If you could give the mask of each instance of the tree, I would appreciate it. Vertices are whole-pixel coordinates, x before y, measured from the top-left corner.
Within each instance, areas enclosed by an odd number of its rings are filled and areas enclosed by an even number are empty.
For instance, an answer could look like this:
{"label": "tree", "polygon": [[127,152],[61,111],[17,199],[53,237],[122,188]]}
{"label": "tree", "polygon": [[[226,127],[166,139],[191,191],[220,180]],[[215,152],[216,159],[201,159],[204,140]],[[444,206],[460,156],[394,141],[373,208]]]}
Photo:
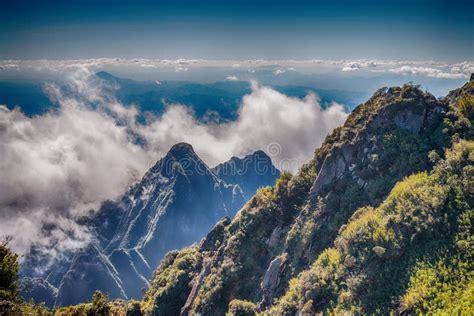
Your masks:
{"label": "tree", "polygon": [[108,299],[107,295],[98,290],[96,290],[93,295],[92,298],[92,307],[91,311],[93,315],[107,315],[109,310]]}
{"label": "tree", "polygon": [[8,246],[9,242],[12,240],[11,236],[4,236],[0,242],[0,300],[13,301],[18,298],[18,283],[17,285],[19,268],[18,255],[13,252]]}

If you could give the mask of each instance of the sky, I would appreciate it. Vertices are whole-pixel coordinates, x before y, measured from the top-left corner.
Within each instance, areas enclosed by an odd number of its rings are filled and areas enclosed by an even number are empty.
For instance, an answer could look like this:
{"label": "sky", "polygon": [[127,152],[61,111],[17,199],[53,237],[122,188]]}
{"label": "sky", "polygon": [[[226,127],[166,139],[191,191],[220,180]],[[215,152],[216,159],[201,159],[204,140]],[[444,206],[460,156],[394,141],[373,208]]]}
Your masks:
{"label": "sky", "polygon": [[298,59],[321,58],[327,59],[360,58],[459,61],[472,60],[474,52],[474,10],[472,1],[427,1],[423,0],[415,1],[299,1],[175,1],[47,1],[2,0],[0,39],[0,59],[68,59],[110,57],[129,58],[170,58],[243,59],[253,58],[276,59]]}

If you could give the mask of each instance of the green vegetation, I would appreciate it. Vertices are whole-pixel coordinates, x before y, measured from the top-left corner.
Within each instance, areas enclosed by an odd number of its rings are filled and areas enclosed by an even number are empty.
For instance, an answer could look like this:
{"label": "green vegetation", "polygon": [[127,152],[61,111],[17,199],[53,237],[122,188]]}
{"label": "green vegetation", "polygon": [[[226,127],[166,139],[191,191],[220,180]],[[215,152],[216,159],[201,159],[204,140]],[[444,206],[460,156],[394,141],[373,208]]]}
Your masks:
{"label": "green vegetation", "polygon": [[251,302],[234,299],[236,300],[232,300],[229,304],[229,309],[226,315],[227,316],[253,316],[257,314],[257,308],[255,304]]}
{"label": "green vegetation", "polygon": [[8,245],[12,238],[6,235],[0,243],[0,315],[36,315],[41,316],[50,314],[47,308],[45,308],[42,304],[38,305],[32,304],[34,303],[25,302],[19,297],[18,280],[19,265],[18,256],[10,249]]}
{"label": "green vegetation", "polygon": [[14,300],[17,298],[18,292],[17,275],[19,270],[18,255],[12,252],[8,246],[8,244],[11,240],[11,237],[3,237],[3,239],[0,243],[0,300]]}
{"label": "green vegetation", "polygon": [[470,95],[466,95],[462,97],[461,97],[458,102],[459,110],[462,115],[471,121],[474,120],[474,96]]}
{"label": "green vegetation", "polygon": [[290,281],[289,289],[268,314],[292,315],[299,311],[313,313],[321,312],[369,314],[376,313],[388,314],[394,311],[423,314],[444,311],[467,313],[474,309],[473,278],[474,274],[472,222],[474,218],[473,190],[474,172],[474,141],[461,141],[446,153],[446,158],[438,163],[429,175],[425,172],[415,174],[398,183],[387,198],[378,208],[364,207],[353,214],[348,224],[343,226],[334,244],[335,248],[329,248],[322,252],[311,268]]}
{"label": "green vegetation", "polygon": [[200,270],[202,263],[201,255],[198,251],[197,247],[186,248],[180,251],[174,251],[167,254],[155,272],[149,288],[144,297],[142,306],[143,312],[149,312],[153,311],[157,315],[178,315],[182,306],[183,306],[192,287],[191,282]]}

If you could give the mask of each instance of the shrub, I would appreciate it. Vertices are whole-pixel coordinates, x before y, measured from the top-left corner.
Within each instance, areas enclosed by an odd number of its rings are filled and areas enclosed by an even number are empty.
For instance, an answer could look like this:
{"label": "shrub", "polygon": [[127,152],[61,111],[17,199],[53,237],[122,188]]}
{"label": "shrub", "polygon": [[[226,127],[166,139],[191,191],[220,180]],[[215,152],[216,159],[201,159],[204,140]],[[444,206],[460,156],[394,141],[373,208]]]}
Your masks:
{"label": "shrub", "polygon": [[8,245],[12,238],[8,236],[7,237],[3,237],[3,239],[0,243],[0,300],[16,300],[18,295],[18,287],[17,283],[19,267],[18,255],[11,251]]}
{"label": "shrub", "polygon": [[248,301],[235,299],[229,303],[229,309],[226,315],[227,316],[252,316],[256,315],[257,309],[256,305],[253,303]]}

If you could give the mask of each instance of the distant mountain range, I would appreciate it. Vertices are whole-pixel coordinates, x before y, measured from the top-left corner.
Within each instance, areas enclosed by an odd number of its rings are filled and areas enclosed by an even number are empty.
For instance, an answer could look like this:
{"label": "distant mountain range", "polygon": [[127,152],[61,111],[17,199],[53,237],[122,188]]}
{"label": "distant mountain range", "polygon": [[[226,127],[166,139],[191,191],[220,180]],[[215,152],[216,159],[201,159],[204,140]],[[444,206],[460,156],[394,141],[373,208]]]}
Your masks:
{"label": "distant mountain range", "polygon": [[[111,91],[124,105],[136,104],[143,113],[147,111],[160,115],[165,109],[167,104],[179,103],[190,107],[199,120],[234,120],[237,115],[237,111],[243,96],[251,92],[250,82],[244,81],[226,81],[211,83],[197,83],[182,81],[139,81],[117,77],[109,73],[101,71],[96,74],[101,79],[119,89]],[[40,114],[57,107],[57,104],[51,103],[42,88],[43,82],[27,81],[0,81],[0,104],[6,104],[9,109],[19,105],[27,115],[33,115]],[[351,91],[320,89],[307,86],[285,85],[273,85],[274,89],[289,96],[302,98],[310,91],[316,92],[322,98],[322,105],[335,101],[352,108],[366,97],[365,93]]]}
{"label": "distant mountain range", "polygon": [[81,224],[86,225],[93,233],[94,241],[84,248],[70,256],[41,275],[35,275],[34,268],[40,263],[35,261],[34,256],[27,257],[23,266],[23,296],[38,301],[45,301],[48,306],[60,306],[79,303],[88,299],[97,288],[116,298],[141,298],[142,290],[147,288],[153,271],[167,252],[190,245],[204,237],[217,221],[224,217],[232,218],[258,188],[273,184],[279,175],[279,171],[274,167],[269,157],[262,150],[242,158],[233,157],[230,161],[210,169],[196,154],[190,144],[180,143],[172,147],[165,157],[157,162],[144,176],[140,182],[134,185],[119,199],[105,202],[93,216],[81,219]]}

